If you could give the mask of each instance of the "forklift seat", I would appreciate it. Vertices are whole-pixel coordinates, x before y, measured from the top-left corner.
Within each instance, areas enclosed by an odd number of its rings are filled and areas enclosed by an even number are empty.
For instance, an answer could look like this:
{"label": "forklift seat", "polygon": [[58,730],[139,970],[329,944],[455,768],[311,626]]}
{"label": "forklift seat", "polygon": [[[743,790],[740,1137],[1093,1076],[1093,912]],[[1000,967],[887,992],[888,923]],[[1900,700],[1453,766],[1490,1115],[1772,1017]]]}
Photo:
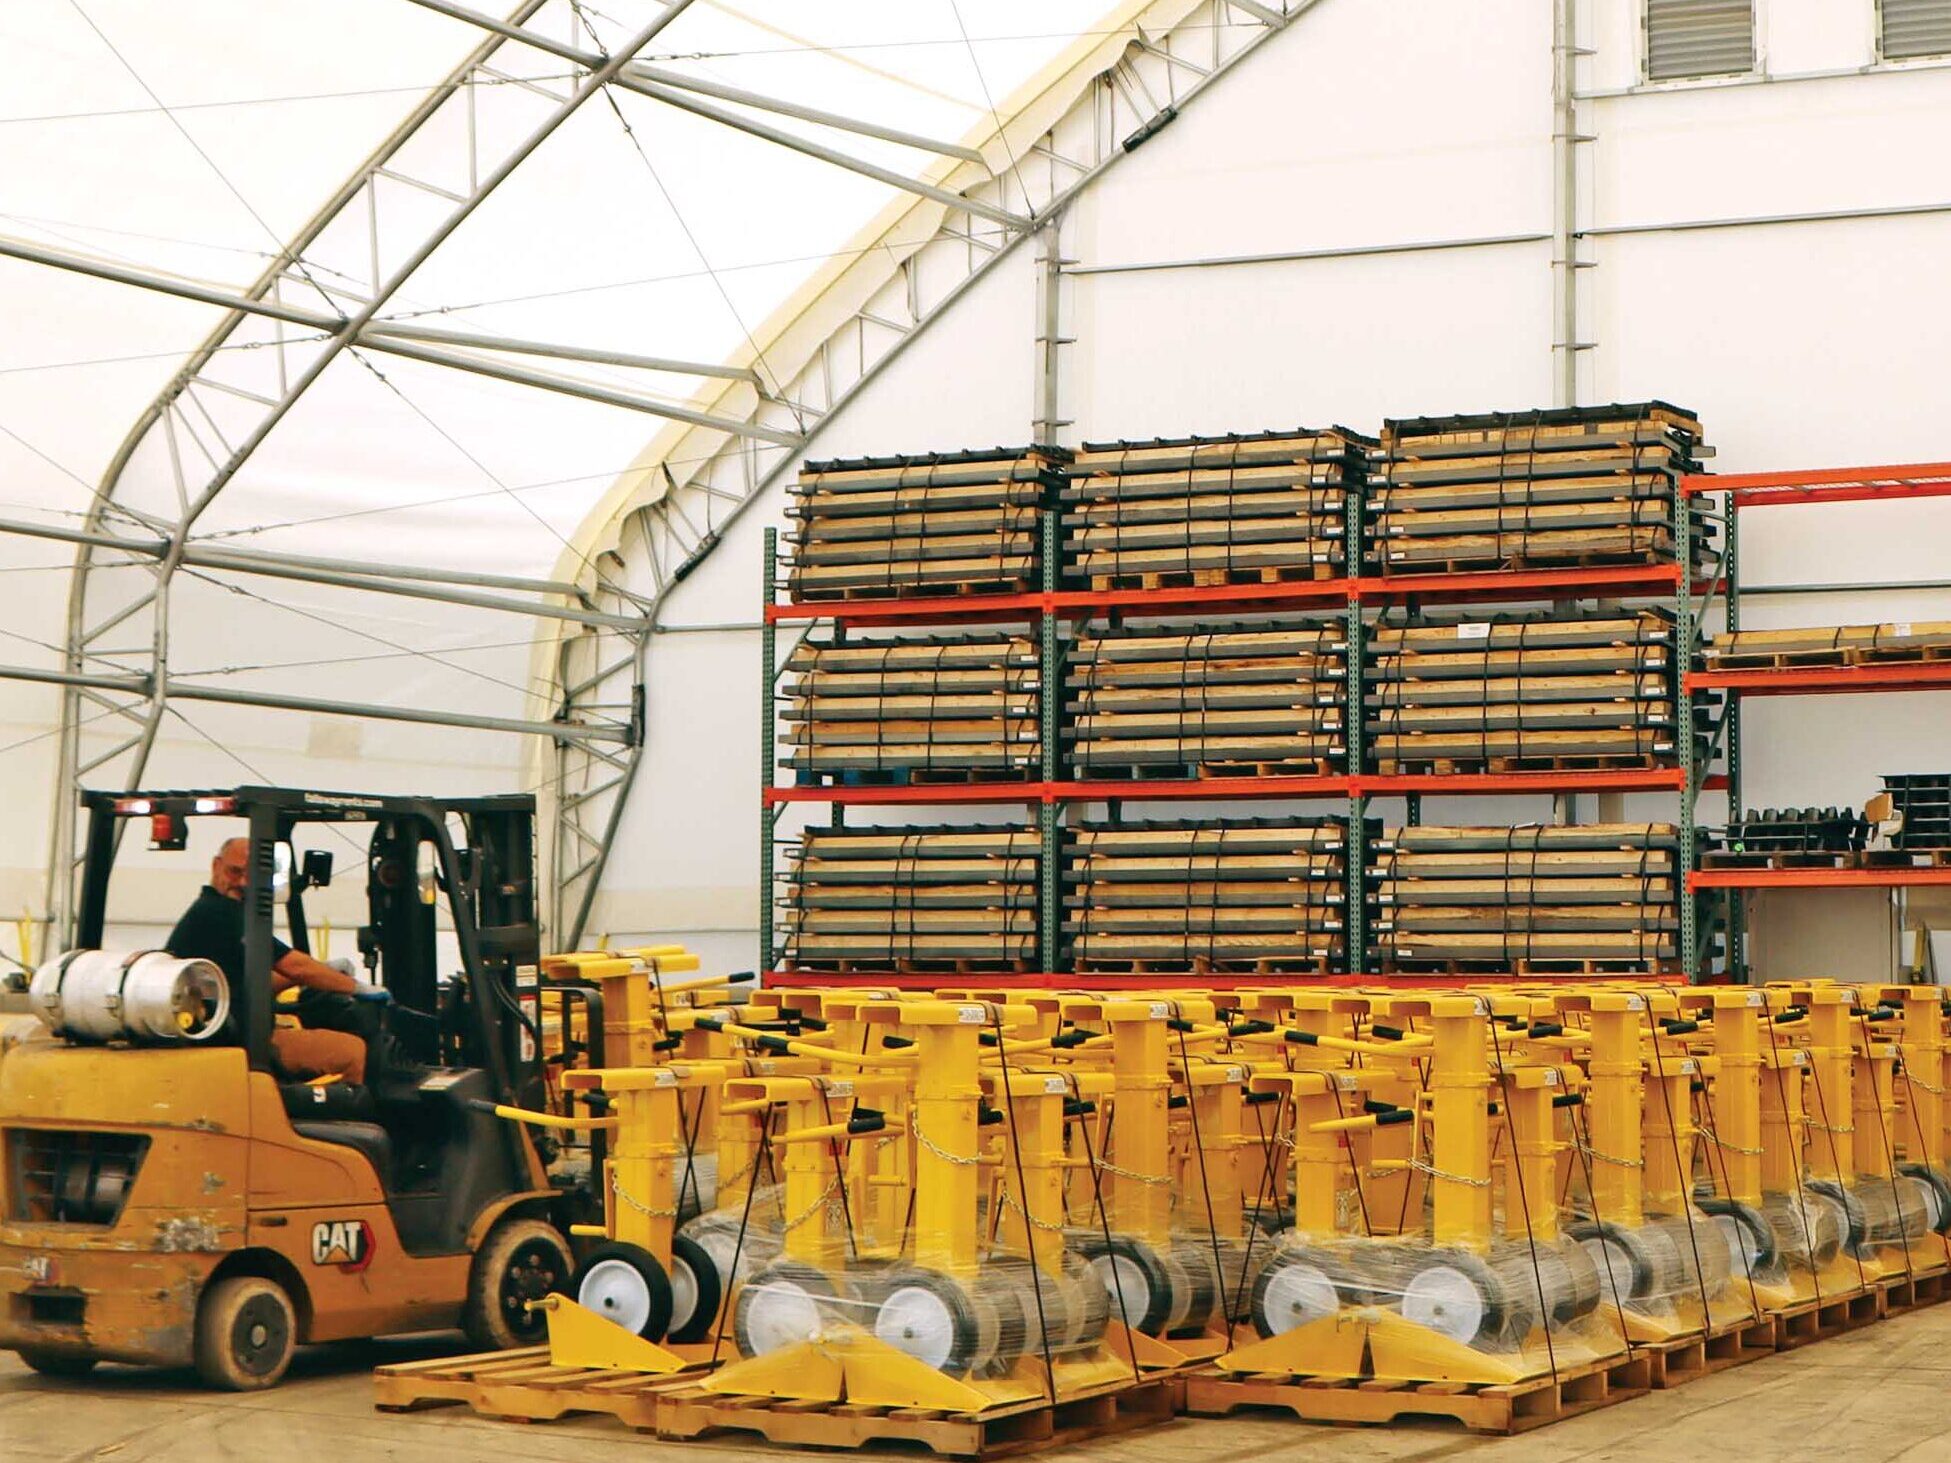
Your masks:
{"label": "forklift seat", "polygon": [[372,1164],[383,1187],[390,1187],[393,1162],[392,1141],[385,1129],[375,1123],[359,1121],[294,1121],[293,1128],[298,1135],[313,1141],[350,1147],[365,1155]]}

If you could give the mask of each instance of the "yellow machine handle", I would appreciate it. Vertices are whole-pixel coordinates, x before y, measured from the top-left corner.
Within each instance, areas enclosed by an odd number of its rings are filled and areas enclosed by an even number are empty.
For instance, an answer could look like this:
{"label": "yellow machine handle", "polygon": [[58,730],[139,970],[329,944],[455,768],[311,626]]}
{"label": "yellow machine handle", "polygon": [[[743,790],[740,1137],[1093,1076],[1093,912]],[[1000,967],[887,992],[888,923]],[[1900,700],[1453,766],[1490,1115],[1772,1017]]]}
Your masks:
{"label": "yellow machine handle", "polygon": [[570,1117],[493,1103],[484,1099],[470,1099],[467,1104],[470,1108],[510,1120],[551,1128],[584,1131],[592,1130],[615,1131],[620,1121],[614,1117]]}

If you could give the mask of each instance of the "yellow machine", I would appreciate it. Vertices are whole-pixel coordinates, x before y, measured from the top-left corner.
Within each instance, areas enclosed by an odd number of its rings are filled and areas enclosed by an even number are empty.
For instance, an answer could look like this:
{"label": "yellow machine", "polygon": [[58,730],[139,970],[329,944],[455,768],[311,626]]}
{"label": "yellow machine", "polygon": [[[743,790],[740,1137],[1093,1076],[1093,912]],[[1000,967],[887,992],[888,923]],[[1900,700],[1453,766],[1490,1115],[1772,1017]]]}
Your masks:
{"label": "yellow machine", "polygon": [[[542,1097],[542,1055],[532,999],[538,961],[530,796],[449,800],[341,795],[254,787],[203,793],[92,795],[77,951],[42,968],[30,991],[40,1017],[12,1024],[0,1053],[0,1136],[8,1192],[0,1232],[0,1342],[40,1371],[74,1376],[102,1361],[194,1366],[209,1385],[246,1390],[276,1384],[298,1344],[461,1325],[482,1348],[539,1341],[543,1322],[527,1305],[568,1282],[573,1260],[563,1232],[576,1217],[577,1195],[552,1184],[537,1137],[494,1108]],[[282,1081],[274,1054],[273,913],[279,873],[291,869],[294,833],[313,824],[372,826],[365,866],[370,914],[359,936],[388,1054],[364,1084]],[[183,849],[190,817],[220,818],[250,842],[239,981],[209,962],[100,951],[118,834],[130,818],[148,822],[157,848]],[[331,854],[313,847],[285,883],[291,945],[306,949],[302,893],[330,876]],[[461,973],[441,979],[436,915],[446,905]],[[184,870],[186,896],[202,868]]]}

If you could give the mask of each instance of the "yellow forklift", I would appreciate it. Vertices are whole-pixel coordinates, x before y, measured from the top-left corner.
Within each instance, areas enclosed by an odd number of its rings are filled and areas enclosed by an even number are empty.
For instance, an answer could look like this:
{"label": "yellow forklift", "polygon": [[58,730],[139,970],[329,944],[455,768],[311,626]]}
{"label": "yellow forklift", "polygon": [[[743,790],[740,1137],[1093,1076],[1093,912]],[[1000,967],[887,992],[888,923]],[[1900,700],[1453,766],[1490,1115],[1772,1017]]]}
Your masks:
{"label": "yellow forklift", "polygon": [[[9,1022],[0,1038],[0,1344],[43,1373],[74,1377],[103,1361],[194,1367],[209,1386],[243,1390],[275,1385],[299,1344],[459,1326],[483,1350],[541,1341],[546,1320],[526,1303],[566,1286],[575,1267],[564,1235],[590,1212],[585,1188],[550,1176],[548,1134],[496,1115],[495,1108],[543,1105],[532,796],[433,799],[241,787],[232,790],[84,795],[88,826],[75,949],[40,968],[29,989],[36,1016]],[[365,1082],[289,1080],[279,1071],[271,1035],[285,1008],[274,998],[274,911],[283,896],[289,945],[310,953],[303,894],[332,878],[331,849],[296,850],[295,833],[317,842],[322,824],[365,854],[368,921],[357,933],[369,998],[382,1014]],[[183,850],[192,819],[249,839],[241,982],[206,961],[102,949],[116,849],[131,822],[147,826],[155,849]],[[444,903],[460,969],[443,977],[440,908]],[[184,864],[186,903],[204,870]]]}

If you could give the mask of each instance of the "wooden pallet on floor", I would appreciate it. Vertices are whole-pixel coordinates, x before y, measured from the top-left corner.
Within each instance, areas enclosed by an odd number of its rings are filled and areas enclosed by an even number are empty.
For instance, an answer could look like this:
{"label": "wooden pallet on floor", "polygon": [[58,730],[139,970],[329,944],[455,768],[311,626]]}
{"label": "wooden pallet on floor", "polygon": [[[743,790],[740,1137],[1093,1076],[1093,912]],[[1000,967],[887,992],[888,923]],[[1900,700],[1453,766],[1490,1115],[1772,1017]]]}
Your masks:
{"label": "wooden pallet on floor", "polygon": [[1729,1324],[1710,1332],[1665,1342],[1634,1346],[1635,1353],[1646,1357],[1650,1366],[1650,1386],[1660,1391],[1776,1353],[1777,1330],[1773,1316],[1765,1315]]}
{"label": "wooden pallet on floor", "polygon": [[376,1409],[386,1412],[407,1412],[459,1404],[486,1418],[519,1422],[549,1422],[576,1415],[606,1414],[633,1428],[653,1428],[660,1397],[673,1388],[694,1388],[699,1372],[659,1375],[553,1366],[547,1345],[377,1367],[374,1375]]}
{"label": "wooden pallet on floor", "polygon": [[1951,1298],[1951,1271],[1942,1266],[1931,1268],[1920,1267],[1910,1276],[1893,1278],[1882,1282],[1876,1287],[1882,1294],[1884,1316],[1900,1314],[1941,1303]]}
{"label": "wooden pallet on floor", "polygon": [[1381,1425],[1414,1418],[1450,1419],[1476,1434],[1511,1435],[1645,1394],[1651,1387],[1651,1360],[1643,1351],[1559,1370],[1556,1378],[1549,1374],[1517,1383],[1490,1386],[1455,1383],[1427,1383],[1306,1376],[1231,1375],[1215,1370],[1190,1373],[1185,1379],[1185,1411],[1193,1415],[1224,1416],[1246,1408],[1283,1409],[1303,1421],[1347,1425]]}
{"label": "wooden pallet on floor", "polygon": [[779,1446],[856,1449],[878,1442],[906,1442],[951,1457],[989,1458],[1030,1453],[1127,1432],[1172,1420],[1179,1410],[1180,1386],[1176,1378],[1160,1378],[1109,1387],[1055,1403],[1032,1401],[968,1415],[921,1408],[893,1408],[718,1395],[698,1387],[680,1388],[660,1398],[655,1429],[660,1438],[677,1440],[737,1438],[742,1444],[754,1435]]}
{"label": "wooden pallet on floor", "polygon": [[1775,1346],[1778,1351],[1789,1351],[1875,1322],[1885,1315],[1885,1297],[1881,1287],[1869,1286],[1825,1296],[1773,1312],[1770,1318],[1775,1324]]}

